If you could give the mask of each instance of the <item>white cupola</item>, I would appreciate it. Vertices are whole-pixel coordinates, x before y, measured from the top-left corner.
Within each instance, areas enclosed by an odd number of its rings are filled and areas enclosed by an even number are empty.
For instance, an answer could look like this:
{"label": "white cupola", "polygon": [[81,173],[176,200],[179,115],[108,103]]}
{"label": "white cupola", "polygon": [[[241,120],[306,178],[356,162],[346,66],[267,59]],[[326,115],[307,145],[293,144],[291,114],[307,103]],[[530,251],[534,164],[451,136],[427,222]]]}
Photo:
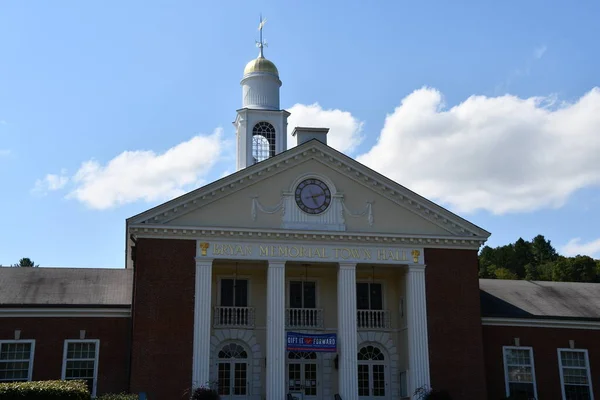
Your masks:
{"label": "white cupola", "polygon": [[234,122],[237,136],[237,170],[242,169],[271,157],[287,149],[287,118],[291,114],[284,110],[280,110],[280,101],[279,90],[282,84],[275,64],[264,57],[264,48],[266,44],[262,37],[262,31],[266,20],[261,19],[259,26],[260,40],[256,42],[259,49],[258,57],[248,62],[245,68],[241,82],[242,90],[242,108],[237,111],[237,116]]}

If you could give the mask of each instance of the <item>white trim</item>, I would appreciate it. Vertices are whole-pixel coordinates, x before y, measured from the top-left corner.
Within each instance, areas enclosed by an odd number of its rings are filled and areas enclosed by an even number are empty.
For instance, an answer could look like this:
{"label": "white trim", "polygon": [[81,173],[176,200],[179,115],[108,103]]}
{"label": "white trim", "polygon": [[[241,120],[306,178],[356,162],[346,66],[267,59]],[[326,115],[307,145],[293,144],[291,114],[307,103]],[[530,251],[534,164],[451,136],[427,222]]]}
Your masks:
{"label": "white trim", "polygon": [[[373,284],[381,284],[381,292],[382,310],[373,310],[371,307],[371,299],[369,295],[369,299],[369,311],[389,311],[387,308],[386,294],[387,290],[387,281],[384,279],[375,279],[371,280],[370,278],[363,278],[359,279],[356,279],[356,286],[360,283]],[[369,294],[370,292],[370,286],[369,288]],[[357,291],[357,297],[358,295],[358,289]],[[357,307],[357,311],[361,311],[358,309]]]}
{"label": "white trim", "polygon": [[506,396],[509,397],[510,395],[510,390],[508,372],[508,368],[506,356],[506,350],[528,350],[530,358],[531,364],[530,363],[533,380],[534,397],[537,399],[538,398],[537,391],[537,387],[535,370],[535,366],[533,348],[530,346],[503,346],[503,362],[504,370],[505,390]]}
{"label": "white trim", "polygon": [[[217,375],[218,377],[219,365],[220,363],[233,365],[230,372],[230,381],[227,383],[231,393],[233,393],[233,387],[230,383],[234,382],[235,387],[235,369],[233,366],[236,363],[246,364],[246,395],[221,395],[221,397],[226,398],[242,397],[247,396],[252,396],[253,392],[253,387],[252,383],[253,373],[254,355],[251,348],[243,341],[239,339],[233,339],[229,340],[225,340],[215,347],[214,354],[215,364]],[[222,359],[217,356],[224,346],[231,344],[232,343],[238,345],[247,353],[247,358],[230,358]]]}
{"label": "white trim", "polygon": [[[588,349],[557,348],[559,372],[560,376],[562,399],[564,400],[566,399],[565,388],[562,363],[561,352],[571,352],[584,353],[585,358],[587,375],[589,391],[590,391],[590,400],[594,400],[593,387],[593,383],[591,377],[591,369],[589,361],[588,353]],[[572,366],[567,368],[573,368]]]}
{"label": "white trim", "polygon": [[[251,303],[252,296],[251,295],[251,275],[244,275],[226,274],[220,275],[220,273],[217,277],[217,290],[216,299],[217,303],[216,306],[223,307],[221,303],[221,283],[223,279],[240,280],[247,280],[247,307],[250,308],[254,306]],[[233,307],[235,307],[235,288],[234,291],[234,303]]]}
{"label": "white trim", "polygon": [[519,318],[508,318],[482,317],[482,325],[487,326],[511,326],[524,327],[547,328],[583,329],[588,330],[600,330],[600,321],[569,320],[551,319],[541,319]]}
{"label": "white trim", "polygon": [[[61,379],[66,381],[66,369],[67,361],[68,345],[71,343],[95,343],[95,348],[94,369],[92,391],[91,396],[94,397],[96,396],[97,387],[97,383],[99,356],[99,351],[100,343],[99,339],[66,339],[64,342],[63,353],[62,366]],[[86,359],[68,359],[71,360],[81,360],[90,361],[87,357]]]}
{"label": "white trim", "polygon": [[[385,390],[386,395],[382,398],[395,398],[400,392],[400,381],[394,378],[400,375],[398,365],[400,356],[395,343],[397,338],[387,332],[378,331],[376,332],[358,332],[357,343],[357,355],[361,348],[370,345],[378,347],[384,354],[385,358],[383,364],[384,365],[386,389]],[[381,363],[379,360],[374,363]],[[358,367],[358,357],[356,357]]]}
{"label": "white trim", "polygon": [[[35,339],[22,339],[24,340],[18,339],[20,340],[0,340],[0,351],[3,344],[8,344],[31,343],[31,349],[30,351],[28,375],[27,381],[32,381],[33,366],[35,350]],[[1,360],[4,361],[15,361],[13,360]]]}
{"label": "white trim", "polygon": [[157,238],[170,239],[177,238],[193,240],[210,240],[218,237],[220,241],[225,237],[237,239],[281,240],[297,239],[303,242],[310,241],[321,244],[357,243],[366,243],[376,245],[406,245],[415,247],[436,248],[453,248],[478,250],[486,241],[473,236],[466,237],[462,236],[414,235],[382,234],[339,232],[330,232],[303,230],[264,229],[242,228],[212,227],[168,226],[157,224],[138,224],[129,226],[129,231],[138,238]]}
{"label": "white trim", "polygon": [[115,318],[126,318],[131,317],[131,308],[64,308],[56,307],[48,308],[38,307],[34,308],[22,307],[12,307],[10,308],[0,308],[0,318],[5,317],[92,317]]}
{"label": "white trim", "polygon": [[[286,300],[285,298],[286,304],[286,308],[290,308],[290,301],[291,291],[290,286],[291,282],[300,282],[302,283],[307,282],[311,282],[315,283],[315,309],[320,309],[320,284],[321,286],[320,278],[313,277],[307,278],[303,276],[286,276],[286,294],[285,292]],[[302,302],[304,306],[304,292],[302,292]]]}

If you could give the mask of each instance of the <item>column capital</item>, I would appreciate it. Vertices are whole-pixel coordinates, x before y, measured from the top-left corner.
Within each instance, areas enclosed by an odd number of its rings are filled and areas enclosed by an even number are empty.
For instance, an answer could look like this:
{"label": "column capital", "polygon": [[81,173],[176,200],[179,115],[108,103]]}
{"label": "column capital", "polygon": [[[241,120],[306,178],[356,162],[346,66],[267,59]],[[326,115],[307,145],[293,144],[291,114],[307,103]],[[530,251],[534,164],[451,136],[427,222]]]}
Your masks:
{"label": "column capital", "polygon": [[278,260],[268,260],[268,267],[271,268],[271,267],[276,268],[284,268],[286,263],[286,261]]}
{"label": "column capital", "polygon": [[353,262],[338,262],[338,265],[340,269],[356,269],[357,263]]}
{"label": "column capital", "polygon": [[423,272],[424,274],[426,266],[425,265],[415,264],[409,264],[408,267],[408,271],[411,272]]}
{"label": "column capital", "polygon": [[208,265],[207,264],[212,266],[212,264],[214,260],[214,258],[204,257],[205,256],[201,256],[199,257],[195,257],[195,260],[196,266]]}

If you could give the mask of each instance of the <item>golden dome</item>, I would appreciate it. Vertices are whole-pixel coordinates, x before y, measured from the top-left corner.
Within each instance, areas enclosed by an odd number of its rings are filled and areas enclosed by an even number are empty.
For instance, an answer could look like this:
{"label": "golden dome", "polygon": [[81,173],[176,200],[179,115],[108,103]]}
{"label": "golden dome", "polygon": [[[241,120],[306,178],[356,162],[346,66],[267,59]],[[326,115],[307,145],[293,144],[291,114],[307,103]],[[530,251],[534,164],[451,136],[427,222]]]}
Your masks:
{"label": "golden dome", "polygon": [[255,59],[250,61],[246,66],[244,70],[244,75],[250,74],[256,72],[261,72],[270,73],[279,76],[278,71],[274,63],[270,61],[263,57],[259,57]]}

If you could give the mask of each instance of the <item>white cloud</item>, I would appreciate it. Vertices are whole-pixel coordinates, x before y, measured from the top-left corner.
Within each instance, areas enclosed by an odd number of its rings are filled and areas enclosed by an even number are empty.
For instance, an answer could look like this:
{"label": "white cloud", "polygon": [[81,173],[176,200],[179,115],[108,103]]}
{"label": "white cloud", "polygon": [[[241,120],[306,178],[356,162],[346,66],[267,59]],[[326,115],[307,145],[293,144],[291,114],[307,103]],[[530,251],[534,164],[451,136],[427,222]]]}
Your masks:
{"label": "white cloud", "polygon": [[541,59],[544,55],[547,50],[547,46],[545,45],[543,45],[535,49],[533,54],[535,59]]}
{"label": "white cloud", "polygon": [[508,95],[496,97],[473,96],[448,110],[444,109],[441,92],[430,88],[422,88],[405,97],[394,112],[386,117],[385,124],[375,146],[356,159],[430,199],[440,201],[460,212],[487,210],[495,214],[530,211],[542,208],[562,206],[574,191],[600,183],[600,88],[594,88],[575,102],[555,108],[554,99],[541,97],[524,99]]}
{"label": "white cloud", "polygon": [[37,179],[31,193],[43,195],[50,191],[54,191],[59,190],[65,187],[69,181],[69,177],[65,175],[67,171],[63,170],[60,175],[54,174],[48,174],[42,179]]}
{"label": "white cloud", "polygon": [[560,252],[566,256],[587,255],[593,257],[600,256],[600,238],[588,242],[582,243],[580,238],[575,238],[570,240],[567,244],[562,247]]}
{"label": "white cloud", "polygon": [[103,165],[94,160],[84,162],[71,180],[77,186],[69,193],[68,198],[74,198],[94,209],[104,209],[141,200],[149,202],[166,200],[185,193],[189,185],[204,181],[207,174],[222,155],[222,129],[217,129],[213,134],[196,136],[169,149],[160,155],[150,151],[125,151]]}
{"label": "white cloud", "polygon": [[291,114],[288,120],[288,149],[296,146],[297,138],[290,136],[295,127],[322,127],[329,128],[327,139],[328,145],[339,151],[347,153],[352,153],[363,139],[362,132],[363,122],[354,117],[350,112],[334,109],[325,110],[317,103],[309,105],[297,104],[288,109]]}

